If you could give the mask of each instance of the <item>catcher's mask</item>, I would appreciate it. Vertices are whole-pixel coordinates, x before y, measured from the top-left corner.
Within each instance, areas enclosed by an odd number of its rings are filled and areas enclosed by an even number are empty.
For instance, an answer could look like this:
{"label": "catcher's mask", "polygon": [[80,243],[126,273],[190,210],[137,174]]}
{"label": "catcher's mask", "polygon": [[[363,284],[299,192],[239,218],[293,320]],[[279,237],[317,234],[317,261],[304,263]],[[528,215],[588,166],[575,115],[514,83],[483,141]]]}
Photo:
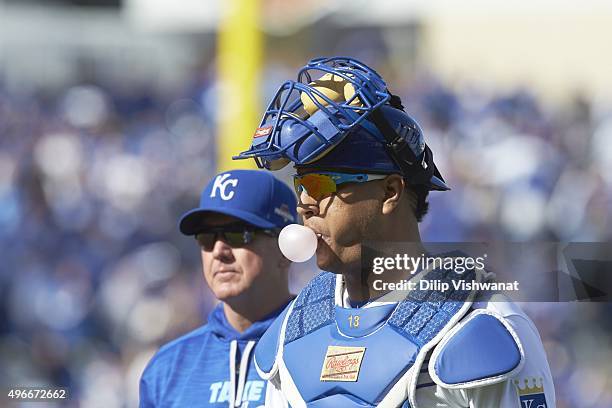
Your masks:
{"label": "catcher's mask", "polygon": [[315,58],[299,70],[297,81],[289,80],[282,84],[269,105],[254,135],[251,147],[233,158],[238,159],[254,158],[259,167],[274,170],[280,169],[292,161],[298,167],[323,166],[373,172],[382,174],[401,173],[409,184],[426,185],[431,190],[449,190],[433,161],[433,154],[424,141],[422,130],[416,121],[403,111],[399,98],[389,92],[383,79],[377,72],[357,60],[347,57]]}

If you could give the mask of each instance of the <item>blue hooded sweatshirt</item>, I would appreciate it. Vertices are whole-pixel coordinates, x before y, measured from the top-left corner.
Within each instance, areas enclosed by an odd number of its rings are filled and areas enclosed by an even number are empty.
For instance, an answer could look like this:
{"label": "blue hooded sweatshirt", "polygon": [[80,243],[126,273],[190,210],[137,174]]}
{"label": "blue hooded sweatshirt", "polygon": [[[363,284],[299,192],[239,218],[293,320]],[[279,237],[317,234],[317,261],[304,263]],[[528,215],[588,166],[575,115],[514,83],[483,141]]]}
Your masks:
{"label": "blue hooded sweatshirt", "polygon": [[140,407],[232,407],[251,408],[264,407],[268,383],[260,378],[256,370],[252,352],[255,344],[280,313],[280,309],[260,321],[253,323],[243,334],[236,331],[228,322],[223,310],[223,304],[219,303],[210,314],[207,324],[161,347],[146,367],[140,382]]}

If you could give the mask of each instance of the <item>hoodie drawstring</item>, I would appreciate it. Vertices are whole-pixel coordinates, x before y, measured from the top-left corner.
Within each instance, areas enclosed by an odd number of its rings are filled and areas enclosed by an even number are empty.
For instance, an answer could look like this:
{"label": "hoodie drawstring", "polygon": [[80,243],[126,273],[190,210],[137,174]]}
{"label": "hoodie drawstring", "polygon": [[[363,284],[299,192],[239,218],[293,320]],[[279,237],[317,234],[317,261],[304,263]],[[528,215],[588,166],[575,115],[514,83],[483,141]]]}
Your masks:
{"label": "hoodie drawstring", "polygon": [[238,349],[238,345],[236,340],[232,340],[230,343],[230,354],[229,358],[230,370],[230,391],[229,406],[230,408],[239,407],[242,403],[242,395],[244,391],[249,363],[251,353],[255,345],[256,341],[248,341],[243,352],[241,357],[238,375],[238,384],[236,384],[236,364]]}
{"label": "hoodie drawstring", "polygon": [[234,408],[235,404],[236,394],[236,367],[237,345],[237,341],[233,339],[230,343],[229,367],[230,371],[230,390],[229,407]]}
{"label": "hoodie drawstring", "polygon": [[244,390],[246,381],[246,377],[249,364],[250,354],[255,345],[255,341],[248,341],[242,355],[241,359],[239,375],[237,394],[235,403],[235,407],[239,407],[242,402],[242,397]]}

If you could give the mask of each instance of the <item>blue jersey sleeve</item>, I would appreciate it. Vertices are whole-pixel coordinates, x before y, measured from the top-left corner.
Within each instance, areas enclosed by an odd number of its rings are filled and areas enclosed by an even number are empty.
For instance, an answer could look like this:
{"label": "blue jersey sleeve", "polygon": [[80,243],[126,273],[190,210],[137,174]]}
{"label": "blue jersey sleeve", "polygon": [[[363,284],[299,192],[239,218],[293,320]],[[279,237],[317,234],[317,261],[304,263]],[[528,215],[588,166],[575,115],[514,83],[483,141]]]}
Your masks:
{"label": "blue jersey sleeve", "polygon": [[150,389],[147,380],[144,375],[140,378],[139,393],[139,408],[151,408],[155,407],[155,403]]}

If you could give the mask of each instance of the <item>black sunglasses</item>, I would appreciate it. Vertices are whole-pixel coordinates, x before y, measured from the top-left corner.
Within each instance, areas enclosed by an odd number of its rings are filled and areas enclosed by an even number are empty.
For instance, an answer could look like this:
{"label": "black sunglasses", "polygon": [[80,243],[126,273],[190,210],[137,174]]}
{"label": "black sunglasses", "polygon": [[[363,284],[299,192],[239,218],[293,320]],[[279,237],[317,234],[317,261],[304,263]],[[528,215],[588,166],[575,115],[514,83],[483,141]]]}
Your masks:
{"label": "black sunglasses", "polygon": [[276,229],[265,229],[259,228],[246,224],[233,224],[230,225],[208,228],[203,232],[196,234],[195,238],[200,246],[206,251],[212,251],[213,248],[217,240],[222,239],[231,247],[238,248],[253,242],[257,235],[262,234],[274,237],[278,236],[279,231]]}

